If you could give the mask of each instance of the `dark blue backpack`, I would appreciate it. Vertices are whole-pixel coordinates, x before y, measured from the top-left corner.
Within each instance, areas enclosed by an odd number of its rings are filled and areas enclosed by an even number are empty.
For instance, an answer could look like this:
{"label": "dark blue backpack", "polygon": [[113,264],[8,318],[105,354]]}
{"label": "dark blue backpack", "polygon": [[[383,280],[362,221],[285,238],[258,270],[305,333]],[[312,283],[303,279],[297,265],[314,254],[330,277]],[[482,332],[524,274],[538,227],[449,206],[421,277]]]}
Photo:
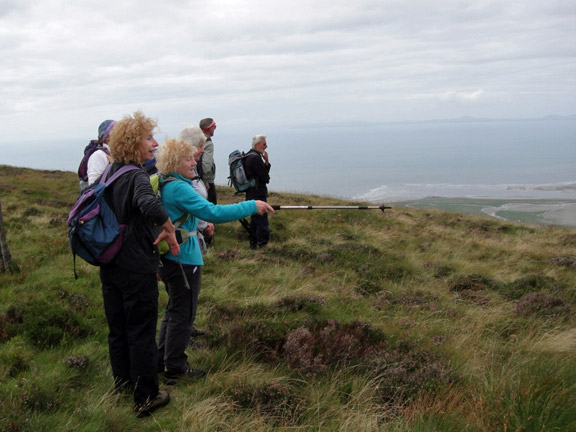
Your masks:
{"label": "dark blue backpack", "polygon": [[133,165],[126,165],[122,167],[108,179],[107,178],[112,165],[108,165],[101,177],[99,182],[95,183],[83,191],[68,216],[68,224],[71,228],[69,232],[68,237],[74,260],[74,273],[76,280],[77,276],[75,262],[76,254],[92,265],[98,266],[111,262],[122,247],[123,232],[127,226],[119,224],[115,215],[104,199],[105,188],[109,186],[118,178],[125,173],[139,168]]}

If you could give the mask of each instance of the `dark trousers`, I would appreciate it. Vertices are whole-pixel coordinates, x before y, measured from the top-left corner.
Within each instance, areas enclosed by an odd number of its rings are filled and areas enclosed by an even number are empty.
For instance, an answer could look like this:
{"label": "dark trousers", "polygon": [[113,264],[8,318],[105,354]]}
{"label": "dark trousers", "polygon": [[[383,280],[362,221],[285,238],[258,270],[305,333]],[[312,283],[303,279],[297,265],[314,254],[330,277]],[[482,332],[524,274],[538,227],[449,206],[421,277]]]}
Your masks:
{"label": "dark trousers", "polygon": [[268,223],[268,214],[261,215],[255,214],[251,216],[250,227],[250,233],[249,235],[250,245],[255,246],[263,246],[269,243],[270,235],[270,231]]}
{"label": "dark trousers", "polygon": [[[196,314],[201,283],[201,266],[182,265],[190,288],[185,287],[183,272],[178,263],[168,259],[162,258],[162,266],[160,270],[161,278],[165,284],[169,299],[160,327],[158,346],[160,364],[164,364],[166,371],[177,374],[184,373],[188,367],[185,350],[189,343]],[[197,241],[193,237],[190,241]]]}
{"label": "dark trousers", "polygon": [[212,203],[216,205],[217,203],[217,197],[216,188],[214,183],[209,183],[209,188],[207,192],[207,200]]}
{"label": "dark trousers", "polygon": [[118,390],[125,386],[134,387],[134,402],[139,405],[158,396],[157,353],[157,347],[155,339],[158,310],[158,285],[155,273],[143,274],[131,272],[114,265],[108,265],[100,267],[100,274],[104,303],[104,307],[109,329],[108,341],[111,366],[116,388]]}

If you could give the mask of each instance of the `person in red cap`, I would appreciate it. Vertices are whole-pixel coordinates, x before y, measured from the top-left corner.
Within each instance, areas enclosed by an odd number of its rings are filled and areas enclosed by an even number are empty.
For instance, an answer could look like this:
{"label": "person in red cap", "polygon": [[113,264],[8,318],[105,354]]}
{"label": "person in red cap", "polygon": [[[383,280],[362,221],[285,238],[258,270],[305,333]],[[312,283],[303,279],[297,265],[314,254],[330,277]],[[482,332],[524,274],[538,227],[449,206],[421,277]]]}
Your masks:
{"label": "person in red cap", "polygon": [[216,189],[214,184],[216,168],[214,161],[214,146],[212,141],[212,137],[216,128],[216,122],[211,118],[204,118],[199,122],[199,126],[206,137],[206,141],[204,147],[204,153],[200,161],[199,166],[198,173],[202,179],[206,186],[208,194],[207,199],[210,203],[217,204],[217,198]]}

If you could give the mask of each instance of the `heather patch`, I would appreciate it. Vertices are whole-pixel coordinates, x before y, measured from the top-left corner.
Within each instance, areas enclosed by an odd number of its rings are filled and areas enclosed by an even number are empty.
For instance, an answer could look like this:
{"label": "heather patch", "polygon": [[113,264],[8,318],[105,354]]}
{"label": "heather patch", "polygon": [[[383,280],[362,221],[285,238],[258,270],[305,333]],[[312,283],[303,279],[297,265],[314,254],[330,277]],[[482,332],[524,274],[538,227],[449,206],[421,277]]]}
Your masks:
{"label": "heather patch", "polygon": [[545,294],[539,293],[529,293],[518,300],[515,311],[517,315],[524,317],[536,316],[543,317],[563,317],[571,315],[571,308],[562,299]]}
{"label": "heather patch", "polygon": [[91,306],[91,303],[89,297],[83,294],[70,293],[63,291],[60,295],[60,299],[67,299],[71,307],[75,310],[80,312],[85,311]]}
{"label": "heather patch", "polygon": [[222,343],[227,346],[230,351],[246,350],[253,354],[259,360],[265,362],[272,362],[280,360],[281,356],[282,348],[286,340],[286,336],[290,331],[299,326],[298,322],[277,322],[261,320],[255,320],[243,324],[233,325],[227,332],[222,334],[217,344]]}
{"label": "heather patch", "polygon": [[455,294],[455,300],[461,300],[476,304],[480,306],[486,306],[490,301],[489,297],[488,297],[480,291],[470,290],[461,290]]}
{"label": "heather patch", "polygon": [[64,364],[70,368],[74,369],[78,369],[82,370],[87,368],[89,366],[90,362],[89,358],[85,356],[79,355],[81,356],[69,356],[64,362]]}
{"label": "heather patch", "polygon": [[423,393],[432,393],[454,381],[454,376],[447,361],[427,350],[415,347],[410,342],[404,346],[400,346],[393,350],[382,351],[372,362],[371,367],[376,377],[379,399],[389,413],[396,413]]}
{"label": "heather patch", "polygon": [[561,242],[564,246],[576,245],[576,234],[572,234],[562,237]]}
{"label": "heather patch", "polygon": [[290,368],[309,374],[316,374],[338,365],[343,366],[350,363],[355,363],[371,355],[382,348],[385,343],[384,335],[367,324],[356,321],[351,323],[343,323],[333,320],[328,320],[309,327],[303,326],[289,333],[283,346],[284,357]]}
{"label": "heather patch", "polygon": [[358,281],[356,286],[355,291],[359,294],[363,296],[369,296],[375,294],[380,293],[384,290],[384,286],[383,282],[377,279],[373,280],[367,279],[362,279]]}
{"label": "heather patch", "polygon": [[543,293],[559,293],[563,288],[561,284],[555,279],[551,277],[537,274],[533,275],[528,275],[520,278],[504,286],[501,292],[505,298],[517,300],[529,293],[534,293],[538,292]]}
{"label": "heather patch", "polygon": [[231,350],[245,349],[262,362],[272,362],[284,360],[291,369],[307,374],[317,374],[333,367],[359,362],[381,348],[385,341],[384,335],[379,331],[374,329],[368,324],[356,321],[351,323],[344,323],[334,320],[324,320],[319,322],[311,319],[303,320],[294,320],[277,322],[261,320],[250,321],[244,324],[231,326],[227,332],[221,334],[215,344],[223,344]]}
{"label": "heather patch", "polygon": [[61,404],[61,400],[56,391],[49,391],[42,389],[35,389],[32,391],[25,392],[20,395],[20,402],[22,406],[32,411],[39,412],[57,411]]}

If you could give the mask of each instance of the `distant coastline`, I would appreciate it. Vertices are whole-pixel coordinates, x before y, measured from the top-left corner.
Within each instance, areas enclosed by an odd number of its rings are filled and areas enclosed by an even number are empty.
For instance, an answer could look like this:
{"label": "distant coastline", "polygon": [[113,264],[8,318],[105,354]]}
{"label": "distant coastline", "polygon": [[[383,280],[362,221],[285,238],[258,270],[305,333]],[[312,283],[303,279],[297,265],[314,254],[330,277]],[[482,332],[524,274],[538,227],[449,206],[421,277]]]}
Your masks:
{"label": "distant coastline", "polygon": [[[576,183],[567,183],[563,184],[558,184],[542,185],[534,186],[531,190],[540,191],[557,191],[569,193],[576,193]],[[507,190],[527,190],[526,186],[509,186]]]}
{"label": "distant coastline", "polygon": [[[571,227],[576,227],[576,199],[548,199],[504,198],[498,197],[488,198],[426,197],[427,198],[395,202],[394,205],[423,209],[435,208],[440,210],[488,216],[503,220],[542,225],[555,225]],[[575,185],[565,187],[573,189]]]}

